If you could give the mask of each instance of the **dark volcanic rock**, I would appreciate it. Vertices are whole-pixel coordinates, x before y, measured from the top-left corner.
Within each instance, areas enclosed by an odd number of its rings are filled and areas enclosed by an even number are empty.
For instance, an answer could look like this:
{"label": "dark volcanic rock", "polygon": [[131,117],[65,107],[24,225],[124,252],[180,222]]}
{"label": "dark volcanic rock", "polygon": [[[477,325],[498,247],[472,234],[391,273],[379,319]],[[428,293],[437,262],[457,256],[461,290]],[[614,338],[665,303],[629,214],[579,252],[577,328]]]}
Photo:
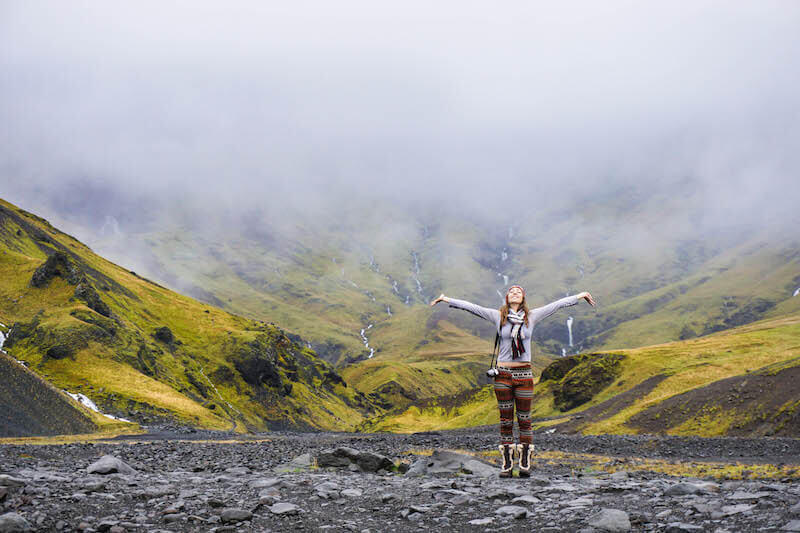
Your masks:
{"label": "dark volcanic rock", "polygon": [[361,471],[368,472],[376,472],[381,469],[386,470],[390,469],[395,463],[387,457],[367,451],[359,451],[352,448],[344,447],[337,447],[337,448],[326,450],[319,453],[316,458],[318,467],[348,467],[355,464]]}

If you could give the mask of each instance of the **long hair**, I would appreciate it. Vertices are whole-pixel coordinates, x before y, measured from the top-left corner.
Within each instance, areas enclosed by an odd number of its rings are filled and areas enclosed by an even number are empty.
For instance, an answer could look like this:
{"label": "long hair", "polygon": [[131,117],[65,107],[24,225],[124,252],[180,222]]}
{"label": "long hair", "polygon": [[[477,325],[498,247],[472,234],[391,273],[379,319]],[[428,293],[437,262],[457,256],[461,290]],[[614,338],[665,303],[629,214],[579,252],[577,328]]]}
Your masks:
{"label": "long hair", "polygon": [[[500,315],[500,329],[506,324],[509,309],[509,305],[506,301],[499,309]],[[527,327],[529,325],[528,320],[529,309],[527,303],[525,295],[523,293],[523,299],[518,308],[524,312],[524,322]]]}

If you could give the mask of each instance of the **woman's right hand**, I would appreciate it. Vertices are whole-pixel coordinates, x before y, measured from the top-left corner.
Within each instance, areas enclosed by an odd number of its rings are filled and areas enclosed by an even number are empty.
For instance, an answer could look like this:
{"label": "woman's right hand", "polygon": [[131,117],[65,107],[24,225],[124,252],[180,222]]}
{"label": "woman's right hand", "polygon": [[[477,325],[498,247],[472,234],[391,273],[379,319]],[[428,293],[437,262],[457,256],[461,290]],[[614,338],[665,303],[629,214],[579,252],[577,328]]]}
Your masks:
{"label": "woman's right hand", "polygon": [[445,301],[446,298],[444,294],[442,293],[440,296],[433,300],[430,304],[432,306],[436,305],[437,303],[441,301]]}

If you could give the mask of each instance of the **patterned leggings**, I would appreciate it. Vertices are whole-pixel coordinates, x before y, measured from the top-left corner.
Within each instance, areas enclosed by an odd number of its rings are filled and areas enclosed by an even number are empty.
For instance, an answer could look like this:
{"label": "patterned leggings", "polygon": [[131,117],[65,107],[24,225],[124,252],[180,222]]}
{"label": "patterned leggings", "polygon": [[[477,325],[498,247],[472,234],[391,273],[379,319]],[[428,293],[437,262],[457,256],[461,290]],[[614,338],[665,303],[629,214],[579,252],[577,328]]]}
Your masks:
{"label": "patterned leggings", "polygon": [[516,404],[520,443],[532,443],[532,436],[530,411],[533,392],[533,375],[530,365],[522,367],[505,367],[499,364],[498,368],[499,374],[494,379],[494,387],[500,413],[500,428],[501,444],[514,444],[513,427],[514,408]]}

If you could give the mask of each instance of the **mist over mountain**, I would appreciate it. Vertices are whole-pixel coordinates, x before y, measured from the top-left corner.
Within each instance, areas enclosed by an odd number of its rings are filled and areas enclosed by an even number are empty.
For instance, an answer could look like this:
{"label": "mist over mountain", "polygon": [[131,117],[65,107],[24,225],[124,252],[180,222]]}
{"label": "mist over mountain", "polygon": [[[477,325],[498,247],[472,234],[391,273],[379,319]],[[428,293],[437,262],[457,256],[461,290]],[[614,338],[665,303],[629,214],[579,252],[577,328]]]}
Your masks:
{"label": "mist over mountain", "polygon": [[[420,307],[441,291],[494,305],[510,282],[525,283],[536,306],[567,293],[590,289],[602,305],[593,316],[577,309],[573,328],[580,345],[569,346],[564,317],[539,332],[546,352],[661,341],[700,334],[794,309],[785,299],[796,289],[800,107],[796,97],[800,67],[799,8],[791,3],[704,2],[675,6],[622,2],[545,6],[516,3],[501,11],[458,3],[380,7],[364,2],[283,7],[258,4],[220,5],[202,2],[165,5],[7,4],[0,8],[0,117],[1,196],[49,219],[114,261],[176,289],[248,317],[273,320],[301,334],[336,363],[367,358],[372,347],[380,354],[416,353],[437,345],[438,321],[446,319],[474,336],[487,333],[464,318]],[[329,324],[316,330],[302,321],[301,308],[316,310]],[[636,322],[648,315],[659,324]]]}
{"label": "mist over mountain", "polygon": [[798,104],[796,97],[800,44],[796,30],[800,9],[790,3],[699,2],[689,6],[643,6],[628,2],[537,8],[521,3],[501,12],[453,3],[432,7],[414,3],[390,9],[358,1],[335,7],[317,4],[290,9],[254,4],[223,6],[202,2],[165,7],[146,3],[128,6],[17,4],[3,6],[0,61],[5,75],[0,90],[0,113],[4,117],[0,153],[4,194],[21,203],[75,216],[129,218],[123,225],[143,223],[142,202],[180,219],[202,209],[196,219],[260,210],[272,224],[288,218],[342,217],[343,208],[388,200],[411,211],[462,212],[500,221],[596,202],[624,186],[645,197],[655,188],[685,199],[685,212],[702,211],[692,230],[723,227],[734,221],[754,225],[788,223],[797,186]]}

